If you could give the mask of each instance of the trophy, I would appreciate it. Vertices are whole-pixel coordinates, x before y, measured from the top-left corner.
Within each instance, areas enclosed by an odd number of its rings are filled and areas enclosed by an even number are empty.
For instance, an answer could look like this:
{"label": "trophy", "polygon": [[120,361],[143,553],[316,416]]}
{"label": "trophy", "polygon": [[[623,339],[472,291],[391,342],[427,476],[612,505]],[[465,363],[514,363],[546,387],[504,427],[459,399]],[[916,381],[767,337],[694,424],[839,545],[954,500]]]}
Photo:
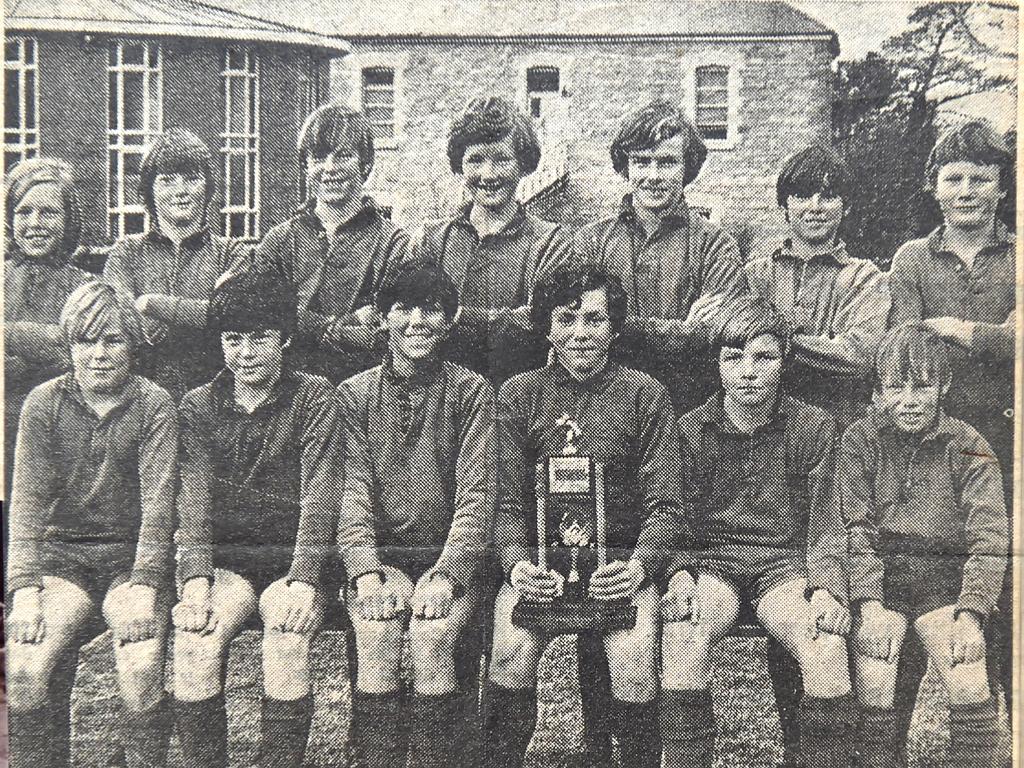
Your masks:
{"label": "trophy", "polygon": [[581,455],[576,441],[582,432],[578,424],[566,413],[556,424],[565,430],[565,444],[560,454],[546,457],[536,464],[537,566],[560,573],[564,580],[564,592],[548,604],[521,599],[514,608],[512,618],[514,624],[552,634],[570,634],[596,630],[630,629],[635,624],[636,608],[628,601],[599,601],[588,596],[589,580],[594,571],[607,563],[606,522],[604,464],[587,455]]}

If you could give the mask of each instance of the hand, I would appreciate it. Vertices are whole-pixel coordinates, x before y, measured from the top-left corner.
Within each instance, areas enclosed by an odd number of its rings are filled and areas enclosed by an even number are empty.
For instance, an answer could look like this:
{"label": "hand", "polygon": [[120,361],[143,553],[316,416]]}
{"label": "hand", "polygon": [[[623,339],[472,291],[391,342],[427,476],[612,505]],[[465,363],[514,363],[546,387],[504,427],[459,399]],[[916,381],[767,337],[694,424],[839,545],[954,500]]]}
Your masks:
{"label": "hand", "polygon": [[135,307],[140,314],[145,315],[152,309],[153,299],[160,297],[160,294],[146,293],[137,297],[135,301]]}
{"label": "hand", "polygon": [[811,638],[816,639],[821,632],[833,635],[844,637],[849,634],[851,627],[851,617],[849,611],[825,589],[815,589],[810,597]]}
{"label": "hand", "polygon": [[293,581],[286,586],[286,595],[284,599],[284,610],[280,616],[280,622],[272,628],[284,632],[303,634],[310,632],[314,626],[314,605],[316,594],[315,586],[299,581]]}
{"label": "hand", "polygon": [[524,599],[534,602],[549,603],[562,594],[564,587],[564,576],[554,571],[546,571],[527,561],[520,561],[513,568],[510,574],[510,582]]}
{"label": "hand", "polygon": [[27,644],[37,644],[42,642],[46,634],[46,625],[42,609],[41,589],[37,587],[23,587],[14,593],[12,610],[6,621],[6,635],[12,642]]}
{"label": "hand", "polygon": [[428,572],[420,580],[416,586],[412,597],[411,606],[413,615],[417,618],[430,620],[447,618],[451,613],[454,596],[454,584],[448,576],[439,572]]}
{"label": "hand", "polygon": [[533,331],[534,329],[530,314],[530,307],[528,304],[512,309],[510,313],[510,322],[515,326],[526,331]]}
{"label": "hand", "polygon": [[212,608],[211,586],[209,581],[206,577],[192,578],[183,585],[181,601],[172,610],[172,622],[178,630],[206,635],[211,634],[217,628],[218,620]]}
{"label": "hand", "polygon": [[128,595],[125,600],[127,615],[127,621],[115,628],[114,639],[119,645],[123,645],[148,640],[154,638],[157,630],[155,613],[156,591],[154,587],[143,584],[132,584],[128,589]]}
{"label": "hand", "polygon": [[407,608],[404,599],[395,592],[393,585],[383,580],[379,573],[369,573],[361,576],[356,580],[356,600],[355,605],[357,613],[363,620],[372,621],[385,621],[394,619]]}
{"label": "hand", "polygon": [[381,316],[377,308],[373,304],[368,304],[356,310],[353,314],[358,323],[364,325],[371,326],[380,324],[382,320]]}
{"label": "hand", "polygon": [[956,343],[964,347],[970,347],[974,324],[959,318],[951,317],[939,317],[925,320],[924,324],[928,326],[938,334],[944,341]]}
{"label": "hand", "polygon": [[599,600],[614,601],[630,598],[635,594],[645,577],[643,566],[635,559],[627,562],[615,561],[597,569],[591,577],[589,590],[591,597]]}
{"label": "hand", "polygon": [[985,655],[985,641],[980,617],[971,610],[961,610],[954,619],[950,644],[951,648],[952,666],[975,663],[982,660]]}
{"label": "hand", "polygon": [[696,592],[696,582],[689,570],[683,569],[675,574],[670,580],[666,594],[662,598],[662,617],[664,622],[675,622],[686,621],[694,625],[698,624],[700,619],[700,607]]}
{"label": "hand", "polygon": [[860,609],[860,624],[854,638],[854,644],[857,652],[868,657],[888,662],[892,661],[898,648],[895,639],[902,626],[903,618],[898,612],[887,610],[879,600],[870,600],[863,603]]}
{"label": "hand", "polygon": [[687,318],[687,323],[695,323],[708,324],[721,312],[722,308],[726,301],[726,295],[721,293],[716,294],[707,294],[699,297],[691,306]]}

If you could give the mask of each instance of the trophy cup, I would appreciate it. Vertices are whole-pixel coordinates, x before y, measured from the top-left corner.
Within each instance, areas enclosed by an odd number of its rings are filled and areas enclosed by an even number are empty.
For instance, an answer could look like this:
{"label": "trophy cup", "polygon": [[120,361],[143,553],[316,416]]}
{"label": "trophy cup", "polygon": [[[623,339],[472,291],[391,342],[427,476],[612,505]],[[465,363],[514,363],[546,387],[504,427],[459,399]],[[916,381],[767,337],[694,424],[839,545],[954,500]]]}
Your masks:
{"label": "trophy cup", "polygon": [[564,577],[564,592],[550,603],[537,603],[522,598],[513,609],[513,624],[551,634],[571,634],[596,630],[630,629],[635,624],[636,608],[628,601],[599,601],[588,596],[589,580],[594,571],[607,563],[606,523],[604,465],[593,457],[580,454],[576,441],[581,433],[579,425],[566,414],[557,422],[565,431],[565,444],[560,454],[546,457],[536,464],[537,566],[545,570],[555,570]]}

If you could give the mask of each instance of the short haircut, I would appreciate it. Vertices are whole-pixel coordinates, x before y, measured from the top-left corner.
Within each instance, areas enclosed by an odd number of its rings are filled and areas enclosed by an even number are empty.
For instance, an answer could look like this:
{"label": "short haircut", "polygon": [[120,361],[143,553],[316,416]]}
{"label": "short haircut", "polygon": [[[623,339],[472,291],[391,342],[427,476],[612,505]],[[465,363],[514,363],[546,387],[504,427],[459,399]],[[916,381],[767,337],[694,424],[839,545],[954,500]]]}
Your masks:
{"label": "short haircut", "polygon": [[743,348],[748,342],[765,334],[774,336],[779,342],[784,357],[788,355],[791,338],[790,328],[785,318],[773,304],[763,299],[747,295],[743,295],[732,300],[722,308],[711,330],[711,347],[717,354],[724,347]]}
{"label": "short haircut", "polygon": [[440,306],[447,320],[453,320],[458,309],[459,298],[457,286],[442,268],[433,262],[418,259],[403,264],[395,274],[385,284],[377,294],[375,303],[382,316],[386,316],[393,305],[399,303],[407,307],[422,307]]}
{"label": "short haircut", "polygon": [[929,156],[926,168],[926,180],[930,187],[934,188],[939,170],[945,165],[956,162],[967,162],[979,165],[997,165],[1000,173],[1000,187],[1004,190],[1009,189],[1012,183],[1014,172],[1014,155],[1004,138],[997,133],[989,122],[981,120],[974,120],[956,127],[941,136]]}
{"label": "short haircut", "polygon": [[104,280],[94,280],[78,286],[68,297],[60,313],[59,323],[68,344],[72,344],[79,340],[94,340],[107,328],[116,325],[129,341],[133,349],[137,349],[145,341],[142,320],[135,306],[135,298],[119,287]]}
{"label": "short haircut", "polygon": [[462,113],[455,119],[449,131],[447,153],[451,170],[456,174],[463,174],[463,156],[470,145],[498,142],[510,136],[521,175],[531,174],[538,167],[541,155],[541,147],[531,121],[510,103],[501,97],[489,96],[476,98],[470,101]]}
{"label": "short haircut", "polygon": [[5,222],[7,247],[15,253],[18,248],[14,238],[14,213],[23,198],[33,187],[43,184],[54,184],[63,203],[64,223],[64,233],[60,255],[64,261],[71,259],[80,242],[82,227],[82,216],[80,200],[75,184],[74,171],[69,164],[61,160],[46,158],[34,158],[21,161],[14,165],[6,175],[5,182],[6,217]]}
{"label": "short haircut", "polygon": [[291,337],[295,330],[297,319],[297,298],[295,286],[277,271],[252,267],[236,273],[227,273],[218,280],[212,291],[207,310],[207,330],[216,335],[226,332],[250,332],[266,330],[280,330],[283,340]]}
{"label": "short haircut", "polygon": [[301,159],[307,162],[309,157],[322,158],[327,157],[343,146],[349,146],[354,149],[358,157],[361,174],[364,180],[368,179],[373,168],[375,156],[374,141],[370,127],[364,115],[340,103],[334,102],[319,106],[306,118],[298,133],[297,146]]}
{"label": "short haircut", "polygon": [[807,198],[812,197],[815,193],[842,198],[847,202],[850,194],[850,175],[847,165],[834,150],[820,145],[814,145],[795,153],[786,160],[778,176],[776,188],[777,200],[780,207],[786,207],[788,198],[792,196]]}
{"label": "short haircut", "polygon": [[171,128],[161,135],[146,149],[141,162],[139,188],[139,192],[150,215],[156,218],[156,211],[153,188],[156,175],[177,173],[201,175],[205,181],[205,198],[208,205],[215,192],[215,179],[212,156],[208,147],[196,134],[181,128]]}
{"label": "short haircut", "polygon": [[680,109],[666,101],[655,101],[627,116],[621,125],[619,131],[610,148],[610,153],[613,169],[622,176],[628,178],[628,156],[630,152],[651,150],[660,142],[681,135],[685,137],[684,164],[684,184],[688,184],[696,178],[706,158],[707,150],[705,143],[695,128]]}
{"label": "short haircut", "polygon": [[880,390],[887,381],[904,382],[938,383],[942,387],[948,386],[953,379],[946,345],[936,332],[923,323],[907,323],[890,329],[883,338],[876,352],[876,387]]}
{"label": "short haircut", "polygon": [[530,309],[530,316],[534,327],[546,335],[550,332],[553,311],[560,306],[579,305],[586,291],[605,289],[609,318],[614,332],[620,332],[625,321],[628,298],[621,281],[618,277],[592,265],[582,265],[574,267],[561,267],[543,279],[535,286]]}

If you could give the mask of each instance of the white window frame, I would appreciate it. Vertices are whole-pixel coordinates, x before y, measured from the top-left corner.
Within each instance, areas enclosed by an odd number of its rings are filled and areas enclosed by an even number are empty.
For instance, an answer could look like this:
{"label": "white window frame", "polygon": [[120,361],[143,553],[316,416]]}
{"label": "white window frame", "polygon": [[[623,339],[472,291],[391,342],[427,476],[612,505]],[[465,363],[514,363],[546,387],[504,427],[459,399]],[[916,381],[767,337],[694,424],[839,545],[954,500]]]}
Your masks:
{"label": "white window frame", "polygon": [[700,192],[687,188],[685,195],[685,199],[687,206],[690,210],[691,215],[696,216],[703,215],[697,209],[704,209],[709,211],[708,220],[717,226],[721,226],[721,216],[724,206],[724,199],[720,194]]}
{"label": "white window frame", "polygon": [[728,101],[727,106],[727,134],[725,139],[703,139],[709,150],[727,150],[735,148],[740,141],[741,127],[740,123],[741,61],[736,55],[718,55],[686,60],[684,64],[684,81],[686,85],[684,97],[684,109],[696,127],[697,73],[701,67],[721,67],[727,70]]}
{"label": "white window frame", "polygon": [[396,149],[404,142],[407,111],[404,97],[406,72],[409,58],[407,53],[399,54],[380,52],[362,52],[346,56],[341,62],[341,77],[348,80],[350,85],[349,104],[354,109],[364,112],[363,93],[363,72],[368,69],[379,68],[391,69],[394,73],[393,86],[393,136],[374,139],[375,150],[389,150]]}
{"label": "white window frame", "polygon": [[[5,58],[4,63],[5,75],[9,78],[14,73],[18,73],[19,124],[14,127],[4,127],[4,164],[6,168],[7,154],[14,153],[19,155],[18,161],[37,157],[40,153],[39,102],[39,45],[37,39],[28,37],[10,37],[5,40]],[[16,43],[18,52],[16,60],[7,60],[6,47]],[[26,107],[31,104],[34,120],[32,126],[26,123]],[[32,72],[32,92],[28,94],[27,75]],[[31,58],[26,54],[31,49]]]}
{"label": "white window frame", "polygon": [[[258,52],[246,47],[230,47],[225,50],[223,76],[225,103],[224,130],[221,134],[223,166],[223,203],[221,211],[224,235],[245,240],[256,240],[260,237],[261,181],[260,145],[260,64]],[[232,130],[231,118],[232,114],[231,89],[232,84],[240,81],[244,84],[245,122],[243,131]],[[240,163],[245,166],[243,196],[242,204],[232,204],[231,172],[233,163]],[[231,217],[244,215],[244,232],[240,237],[231,233]],[[231,68],[231,54],[243,56],[242,69]]]}
{"label": "white window frame", "polygon": [[534,121],[538,120],[532,116],[528,83],[528,71],[537,68],[550,68],[557,69],[559,74],[558,98],[568,98],[572,90],[571,81],[575,58],[541,52],[524,57],[518,62],[516,97],[517,104],[524,114]]}
{"label": "white window frame", "polygon": [[[108,141],[107,152],[107,234],[112,237],[123,237],[126,233],[125,221],[128,215],[144,214],[144,229],[150,226],[149,215],[143,203],[132,204],[127,202],[124,170],[126,157],[133,154],[142,155],[158,134],[163,132],[163,52],[161,44],[138,40],[121,41],[113,40],[107,48],[107,126]],[[125,73],[143,73],[143,129],[124,129],[124,77]],[[143,64],[126,64],[123,60],[124,48],[129,45],[144,47]],[[115,99],[117,114],[116,127],[110,127],[110,77],[116,75],[116,89]],[[156,115],[152,114],[151,108],[155,101],[150,98],[152,89],[156,90]],[[116,51],[116,61],[111,65],[109,57],[112,50]],[[116,162],[117,172],[111,176],[111,161]],[[137,141],[126,141],[132,137]]]}

